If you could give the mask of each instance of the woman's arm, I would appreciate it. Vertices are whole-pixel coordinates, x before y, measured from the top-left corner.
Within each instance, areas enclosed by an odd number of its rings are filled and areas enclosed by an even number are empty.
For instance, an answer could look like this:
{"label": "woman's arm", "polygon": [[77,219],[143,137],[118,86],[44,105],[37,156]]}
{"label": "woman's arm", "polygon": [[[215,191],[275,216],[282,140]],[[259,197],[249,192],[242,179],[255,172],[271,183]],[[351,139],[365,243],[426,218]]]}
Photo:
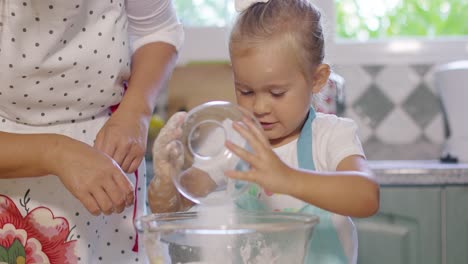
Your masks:
{"label": "woman's arm", "polygon": [[13,178],[34,177],[46,175],[51,173],[51,168],[47,165],[50,158],[51,150],[55,148],[62,136],[54,134],[19,134],[0,132],[0,179],[5,178]]}
{"label": "woman's arm", "polygon": [[133,57],[132,55],[131,76],[128,85],[127,91],[119,107],[122,108],[123,112],[131,110],[138,114],[148,117],[152,114],[156,103],[157,96],[166,83],[174,68],[177,57],[177,53],[182,43],[184,36],[182,26],[178,20],[171,0],[127,0],[127,12],[129,23],[128,29],[132,44]]}
{"label": "woman's arm", "polygon": [[108,214],[115,212],[120,213],[127,206],[132,205],[134,197],[133,186],[121,169],[110,157],[84,143],[65,136],[54,134],[17,134],[0,132],[0,179],[44,176],[49,174],[57,175],[63,184],[87,209],[90,213],[97,215],[101,213]]}
{"label": "woman's arm", "polygon": [[146,149],[149,121],[156,103],[158,93],[160,92],[167,81],[173,69],[177,57],[175,48],[171,45],[161,42],[156,43],[150,43],[140,48],[133,54],[131,76],[129,81],[127,90],[118,108],[99,132],[96,138],[95,147],[103,151],[110,156],[121,166],[123,170],[129,173],[136,171],[139,165],[143,160]]}
{"label": "woman's arm", "polygon": [[174,68],[178,49],[181,45],[183,38],[183,30],[176,16],[171,0],[127,0],[126,7],[129,24],[128,29],[131,41],[133,54],[132,58],[131,75],[126,92],[118,108],[97,135],[95,146],[109,155],[121,166],[124,171],[131,173],[135,171],[143,159],[146,149],[149,121],[156,103],[158,93],[162,90]]}

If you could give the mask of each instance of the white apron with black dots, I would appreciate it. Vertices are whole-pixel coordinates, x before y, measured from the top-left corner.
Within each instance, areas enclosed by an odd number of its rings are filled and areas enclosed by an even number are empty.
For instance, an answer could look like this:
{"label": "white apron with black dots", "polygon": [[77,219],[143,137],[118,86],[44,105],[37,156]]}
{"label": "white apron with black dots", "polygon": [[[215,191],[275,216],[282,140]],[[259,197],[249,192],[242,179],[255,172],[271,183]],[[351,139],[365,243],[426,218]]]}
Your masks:
{"label": "white apron with black dots", "polygon": [[[80,0],[66,1],[53,0],[49,1],[27,0],[22,1],[0,0],[0,131],[19,133],[56,133],[65,135],[92,145],[98,131],[109,118],[111,106],[119,103],[123,95],[125,82],[130,76],[130,50],[128,46],[127,19],[123,0],[89,1]],[[138,249],[138,240],[133,224],[133,219],[145,213],[145,168],[143,163],[138,170],[138,175],[132,174],[127,175],[135,186],[136,198],[135,206],[128,208],[122,213],[109,216],[92,216],[62,184],[56,176],[14,179],[0,179],[0,263],[9,262],[1,259],[6,254],[15,254],[14,259],[28,263],[144,263],[143,251]]]}

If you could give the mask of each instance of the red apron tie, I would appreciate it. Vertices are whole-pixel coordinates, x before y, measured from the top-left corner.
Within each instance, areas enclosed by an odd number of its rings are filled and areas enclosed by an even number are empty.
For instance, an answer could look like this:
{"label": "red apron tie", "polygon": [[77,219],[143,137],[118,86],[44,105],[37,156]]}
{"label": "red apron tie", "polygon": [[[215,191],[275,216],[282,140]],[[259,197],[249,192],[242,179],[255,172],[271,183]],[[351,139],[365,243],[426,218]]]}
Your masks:
{"label": "red apron tie", "polygon": [[[132,221],[132,225],[134,222],[136,217],[138,200],[138,186],[139,180],[138,173],[138,169],[137,169],[134,174],[135,174],[135,186],[134,193],[135,197],[133,213]],[[135,240],[134,245],[131,251],[138,252],[138,232],[134,226],[135,234]],[[110,107],[111,112],[114,113],[117,109],[119,105],[120,104],[118,104]],[[125,86],[125,91],[126,89],[126,84]],[[141,161],[144,162],[144,161],[145,160]]]}
{"label": "red apron tie", "polygon": [[[133,220],[132,222],[134,223],[136,216],[137,209],[138,195],[137,193],[138,189],[138,184],[139,180],[138,173],[138,168],[135,172],[135,179],[136,177],[135,184],[135,197],[133,215]],[[138,232],[134,226],[135,230],[135,241],[134,245],[132,249],[134,252],[138,252]]]}

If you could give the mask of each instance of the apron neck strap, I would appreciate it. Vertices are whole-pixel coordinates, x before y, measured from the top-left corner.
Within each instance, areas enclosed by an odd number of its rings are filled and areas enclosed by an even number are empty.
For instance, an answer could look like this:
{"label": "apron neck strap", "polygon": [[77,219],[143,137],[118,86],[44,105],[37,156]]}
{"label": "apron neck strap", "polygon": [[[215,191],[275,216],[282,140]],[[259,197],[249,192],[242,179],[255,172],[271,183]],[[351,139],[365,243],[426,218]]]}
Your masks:
{"label": "apron neck strap", "polygon": [[297,150],[298,164],[300,168],[310,170],[316,170],[313,162],[312,153],[312,122],[316,116],[315,110],[311,107],[308,114],[307,118],[301,130],[299,138],[297,142]]}

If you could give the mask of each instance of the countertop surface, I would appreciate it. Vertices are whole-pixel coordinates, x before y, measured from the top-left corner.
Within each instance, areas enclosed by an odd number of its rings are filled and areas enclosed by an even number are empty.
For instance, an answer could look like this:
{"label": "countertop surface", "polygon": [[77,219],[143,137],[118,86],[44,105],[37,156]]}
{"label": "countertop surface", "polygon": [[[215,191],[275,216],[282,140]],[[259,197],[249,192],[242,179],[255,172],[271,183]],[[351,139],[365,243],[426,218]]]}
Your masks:
{"label": "countertop surface", "polygon": [[374,173],[379,184],[384,185],[457,185],[468,185],[468,163],[441,163],[437,160],[392,160],[384,161],[368,160],[369,164]]}

